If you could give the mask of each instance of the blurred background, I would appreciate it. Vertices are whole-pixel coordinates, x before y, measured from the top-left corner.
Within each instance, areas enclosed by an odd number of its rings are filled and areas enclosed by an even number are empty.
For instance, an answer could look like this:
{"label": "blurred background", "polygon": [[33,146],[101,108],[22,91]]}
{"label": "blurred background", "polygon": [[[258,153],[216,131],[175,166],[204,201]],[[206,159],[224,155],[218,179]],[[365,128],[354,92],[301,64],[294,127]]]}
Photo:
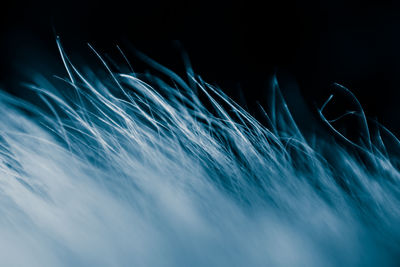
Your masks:
{"label": "blurred background", "polygon": [[[23,94],[17,82],[30,80],[25,74],[33,70],[50,74],[65,75],[55,43],[55,32],[61,36],[67,53],[73,55],[89,53],[85,43],[89,42],[101,53],[116,54],[115,44],[119,44],[129,56],[129,44],[179,73],[184,73],[180,52],[182,48],[188,53],[195,71],[207,81],[219,86],[235,97],[238,91],[243,93],[249,106],[256,100],[261,100],[273,74],[277,74],[286,87],[296,85],[310,107],[320,106],[331,92],[332,83],[337,82],[351,89],[362,104],[368,116],[374,117],[395,132],[400,133],[399,99],[400,63],[400,2],[387,0],[363,1],[330,0],[320,1],[283,0],[275,1],[178,1],[134,0],[128,1],[116,0],[103,2],[91,0],[23,0],[2,2],[0,21],[0,87],[16,94]],[[137,66],[133,57],[131,64]],[[181,48],[177,47],[177,39]]]}

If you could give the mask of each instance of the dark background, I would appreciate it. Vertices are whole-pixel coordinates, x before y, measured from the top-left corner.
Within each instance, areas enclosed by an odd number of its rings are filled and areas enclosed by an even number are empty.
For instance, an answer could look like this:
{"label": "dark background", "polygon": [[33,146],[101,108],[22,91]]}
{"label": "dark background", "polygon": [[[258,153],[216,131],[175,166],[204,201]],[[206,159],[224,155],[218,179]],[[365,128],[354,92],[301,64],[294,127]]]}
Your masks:
{"label": "dark background", "polygon": [[314,1],[242,1],[135,1],[114,0],[105,2],[84,0],[60,1],[41,0],[35,1],[2,1],[0,39],[0,79],[2,87],[16,94],[20,93],[16,81],[26,81],[26,69],[59,74],[63,71],[56,47],[54,30],[61,37],[68,53],[88,53],[85,46],[86,42],[90,42],[101,52],[114,51],[116,44],[131,44],[156,60],[180,72],[182,67],[180,54],[173,40],[178,40],[189,55],[195,71],[206,80],[223,88],[229,93],[242,90],[251,105],[255,99],[262,99],[264,89],[272,74],[277,73],[285,81],[289,80],[295,83],[311,108],[313,103],[320,105],[329,96],[332,82],[338,82],[351,89],[363,105],[368,116],[376,117],[396,133],[400,133],[399,108],[397,104],[399,98],[400,48],[400,4],[395,1],[354,1],[338,0]]}

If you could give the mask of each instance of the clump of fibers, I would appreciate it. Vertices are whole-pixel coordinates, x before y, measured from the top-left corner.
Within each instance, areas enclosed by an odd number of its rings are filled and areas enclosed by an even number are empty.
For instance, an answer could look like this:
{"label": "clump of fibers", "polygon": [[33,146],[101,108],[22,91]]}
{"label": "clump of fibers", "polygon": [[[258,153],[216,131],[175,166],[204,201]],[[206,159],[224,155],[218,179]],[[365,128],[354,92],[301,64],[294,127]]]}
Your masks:
{"label": "clump of fibers", "polygon": [[188,70],[189,78],[182,78],[161,66],[155,65],[159,74],[138,75],[130,71],[123,73],[113,73],[99,54],[100,66],[91,66],[105,70],[99,74],[74,66],[57,42],[68,74],[66,78],[46,79],[37,75],[31,87],[43,101],[41,107],[1,92],[0,99],[0,258],[1,266],[390,266],[397,266],[400,261],[400,176],[393,157],[388,154],[381,138],[368,136],[366,142],[354,143],[343,136],[344,144],[333,138],[316,134],[311,141],[300,132],[275,84],[271,109],[265,112],[266,123],[261,123],[219,90],[203,81]]}

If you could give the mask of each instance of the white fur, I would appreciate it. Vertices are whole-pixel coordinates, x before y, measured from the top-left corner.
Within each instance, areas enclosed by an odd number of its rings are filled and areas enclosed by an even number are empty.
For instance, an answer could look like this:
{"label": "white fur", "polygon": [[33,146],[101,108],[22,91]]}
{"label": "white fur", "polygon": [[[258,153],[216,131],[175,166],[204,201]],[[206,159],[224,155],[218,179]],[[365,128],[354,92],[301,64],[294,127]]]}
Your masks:
{"label": "white fur", "polygon": [[[0,266],[378,266],[395,266],[399,257],[399,172],[382,153],[367,151],[367,156],[379,166],[372,171],[347,148],[316,135],[314,144],[309,144],[296,127],[282,99],[276,97],[274,110],[268,114],[272,127],[265,127],[219,91],[197,78],[191,77],[191,86],[163,69],[175,83],[161,82],[158,75],[148,77],[148,84],[130,72],[97,77],[88,72],[84,75],[73,66],[61,50],[69,75],[68,86],[38,77],[33,88],[48,106],[47,112],[3,93],[0,98],[0,145]],[[205,108],[194,93],[195,89],[206,96],[213,108]],[[350,190],[344,190],[337,181],[340,176]],[[325,159],[326,150],[335,158],[334,162]]]}

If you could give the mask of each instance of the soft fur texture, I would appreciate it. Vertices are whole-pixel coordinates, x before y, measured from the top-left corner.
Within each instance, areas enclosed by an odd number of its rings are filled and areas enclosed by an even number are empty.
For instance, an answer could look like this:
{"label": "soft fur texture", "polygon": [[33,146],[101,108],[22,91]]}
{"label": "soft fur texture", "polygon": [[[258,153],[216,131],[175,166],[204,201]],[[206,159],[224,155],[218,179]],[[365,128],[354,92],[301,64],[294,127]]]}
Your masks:
{"label": "soft fur texture", "polygon": [[[304,137],[295,124],[275,84],[271,108],[265,115],[267,123],[260,123],[221,92],[189,72],[188,82],[163,67],[156,65],[157,75],[137,75],[132,72],[112,73],[103,61],[103,72],[78,71],[58,45],[69,76],[63,82],[36,77],[32,87],[47,106],[38,107],[3,93],[0,98],[0,135],[0,264],[4,266],[397,266],[400,259],[399,171],[395,166],[395,159],[387,154],[380,134],[373,138],[367,135],[364,143],[355,143],[342,136],[343,144],[325,136]],[[398,141],[391,138],[392,146]]]}

